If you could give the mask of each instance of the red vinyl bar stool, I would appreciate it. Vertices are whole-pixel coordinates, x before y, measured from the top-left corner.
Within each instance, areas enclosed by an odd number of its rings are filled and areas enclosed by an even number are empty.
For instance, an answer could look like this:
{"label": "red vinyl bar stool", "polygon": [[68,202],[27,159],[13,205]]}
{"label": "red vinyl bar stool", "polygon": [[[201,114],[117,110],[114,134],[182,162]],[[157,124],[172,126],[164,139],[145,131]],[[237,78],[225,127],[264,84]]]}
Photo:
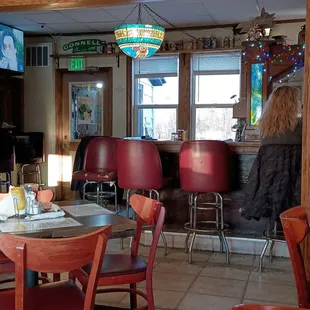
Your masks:
{"label": "red vinyl bar stool", "polygon": [[85,181],[83,188],[83,200],[87,196],[86,189],[87,185],[92,184],[97,184],[97,191],[96,196],[97,204],[102,203],[103,198],[110,197],[112,193],[108,192],[103,192],[102,185],[105,183],[109,184],[114,187],[114,193],[112,194],[115,198],[115,210],[117,210],[117,188],[116,184],[117,176],[117,144],[120,139],[108,137],[98,137],[91,140],[88,145],[85,154],[84,163],[84,167],[82,171],[78,171],[73,173],[73,179],[80,181]]}
{"label": "red vinyl bar stool", "polygon": [[[131,192],[140,190],[149,192],[149,197],[154,198],[159,201],[160,199],[158,191],[163,188],[163,181],[161,160],[157,148],[153,142],[146,141],[120,140],[118,145],[117,164],[118,183],[119,187],[126,190],[126,204],[127,216],[129,216],[130,198]],[[164,233],[161,231],[161,235],[164,246],[165,254],[166,256],[168,251],[167,242]]]}
{"label": "red vinyl bar stool", "polygon": [[[192,251],[196,235],[196,233],[218,233],[220,238],[221,252],[223,252],[223,244],[226,252],[226,262],[229,263],[229,247],[224,232],[223,199],[220,193],[225,192],[229,190],[229,172],[230,152],[228,146],[225,142],[207,140],[205,141],[187,141],[182,144],[180,152],[180,176],[181,188],[189,193],[190,222],[185,224],[185,229],[187,229],[187,234],[185,242],[185,251],[189,253],[188,259],[190,264],[192,261]],[[215,211],[215,220],[201,221],[197,221],[197,210],[203,211],[207,211],[211,210]],[[209,193],[213,194],[215,202],[198,203],[197,201],[200,194]],[[188,251],[188,242],[191,234],[192,236],[189,249]]]}

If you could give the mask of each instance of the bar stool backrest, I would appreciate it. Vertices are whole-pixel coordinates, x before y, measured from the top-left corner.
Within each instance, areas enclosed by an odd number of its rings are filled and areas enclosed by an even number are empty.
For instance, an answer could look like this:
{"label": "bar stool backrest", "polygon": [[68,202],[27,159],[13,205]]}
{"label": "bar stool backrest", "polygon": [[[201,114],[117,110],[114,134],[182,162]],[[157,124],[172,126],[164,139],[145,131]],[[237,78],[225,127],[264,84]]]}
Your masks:
{"label": "bar stool backrest", "polygon": [[98,137],[92,139],[88,144],[86,149],[84,161],[84,165],[83,170],[90,172],[99,172],[110,171],[112,172],[117,171],[117,146],[119,139],[110,137]]}
{"label": "bar stool backrest", "polygon": [[294,274],[298,298],[299,307],[304,308],[309,308],[309,283],[307,279],[306,271],[300,245],[309,233],[309,229],[305,207],[294,207],[280,214],[280,217],[291,260],[292,265]]}
{"label": "bar stool backrest", "polygon": [[205,140],[198,141],[187,141],[182,144],[180,152],[180,157],[179,161],[180,167],[180,176],[181,188],[186,191],[191,192],[207,193],[208,192],[225,192],[229,190],[230,184],[230,151],[227,143],[221,141]]}
{"label": "bar stool backrest", "polygon": [[163,185],[162,168],[161,161],[158,150],[154,143],[147,141],[141,141],[123,140],[118,143],[117,166],[118,164],[118,184],[121,188],[128,189],[138,189],[143,190],[152,189],[156,190],[161,189]]}

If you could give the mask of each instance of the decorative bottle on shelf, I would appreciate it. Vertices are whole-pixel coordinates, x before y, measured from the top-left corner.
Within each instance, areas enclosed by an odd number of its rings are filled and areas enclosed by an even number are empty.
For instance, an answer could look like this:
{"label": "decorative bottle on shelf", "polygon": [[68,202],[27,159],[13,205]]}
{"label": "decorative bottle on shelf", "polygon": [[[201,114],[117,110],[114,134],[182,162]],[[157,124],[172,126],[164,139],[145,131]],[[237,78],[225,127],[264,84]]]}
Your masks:
{"label": "decorative bottle on shelf", "polygon": [[306,29],[306,25],[303,25],[301,28],[301,30],[298,35],[298,44],[305,44]]}

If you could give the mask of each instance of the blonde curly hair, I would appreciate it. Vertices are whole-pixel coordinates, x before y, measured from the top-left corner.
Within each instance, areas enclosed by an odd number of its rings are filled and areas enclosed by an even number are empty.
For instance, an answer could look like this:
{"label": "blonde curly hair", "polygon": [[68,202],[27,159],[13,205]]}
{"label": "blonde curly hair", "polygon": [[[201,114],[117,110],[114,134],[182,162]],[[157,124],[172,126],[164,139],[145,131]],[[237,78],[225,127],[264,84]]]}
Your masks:
{"label": "blonde curly hair", "polygon": [[297,126],[299,119],[300,107],[300,100],[299,102],[300,93],[298,89],[294,87],[288,86],[281,86],[275,89],[264,106],[263,112],[258,124],[259,129],[261,137],[272,136],[283,134],[287,131],[294,131]]}

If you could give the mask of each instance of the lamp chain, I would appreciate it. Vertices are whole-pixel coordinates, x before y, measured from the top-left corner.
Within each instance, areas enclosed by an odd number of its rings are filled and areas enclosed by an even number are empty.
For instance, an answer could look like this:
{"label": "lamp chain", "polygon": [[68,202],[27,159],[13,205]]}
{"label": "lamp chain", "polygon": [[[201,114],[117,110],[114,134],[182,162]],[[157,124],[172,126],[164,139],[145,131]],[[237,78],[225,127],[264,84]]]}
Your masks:
{"label": "lamp chain", "polygon": [[142,4],[139,4],[138,11],[138,18],[137,23],[140,24],[138,23],[142,24],[142,12],[141,7],[142,9]]}
{"label": "lamp chain", "polygon": [[[168,20],[165,18],[161,16],[152,9],[146,4],[142,4],[144,8],[148,11],[152,13],[159,18],[169,25],[173,28],[178,28]],[[191,35],[188,33],[184,31],[180,31],[182,32],[186,35],[192,38],[193,39],[197,40],[197,38],[195,36]]]}
{"label": "lamp chain", "polygon": [[125,24],[125,23],[128,19],[138,7],[139,5],[140,7],[140,3],[138,6],[138,4],[136,5],[135,6],[130,12],[124,20],[123,19],[122,25]]}

